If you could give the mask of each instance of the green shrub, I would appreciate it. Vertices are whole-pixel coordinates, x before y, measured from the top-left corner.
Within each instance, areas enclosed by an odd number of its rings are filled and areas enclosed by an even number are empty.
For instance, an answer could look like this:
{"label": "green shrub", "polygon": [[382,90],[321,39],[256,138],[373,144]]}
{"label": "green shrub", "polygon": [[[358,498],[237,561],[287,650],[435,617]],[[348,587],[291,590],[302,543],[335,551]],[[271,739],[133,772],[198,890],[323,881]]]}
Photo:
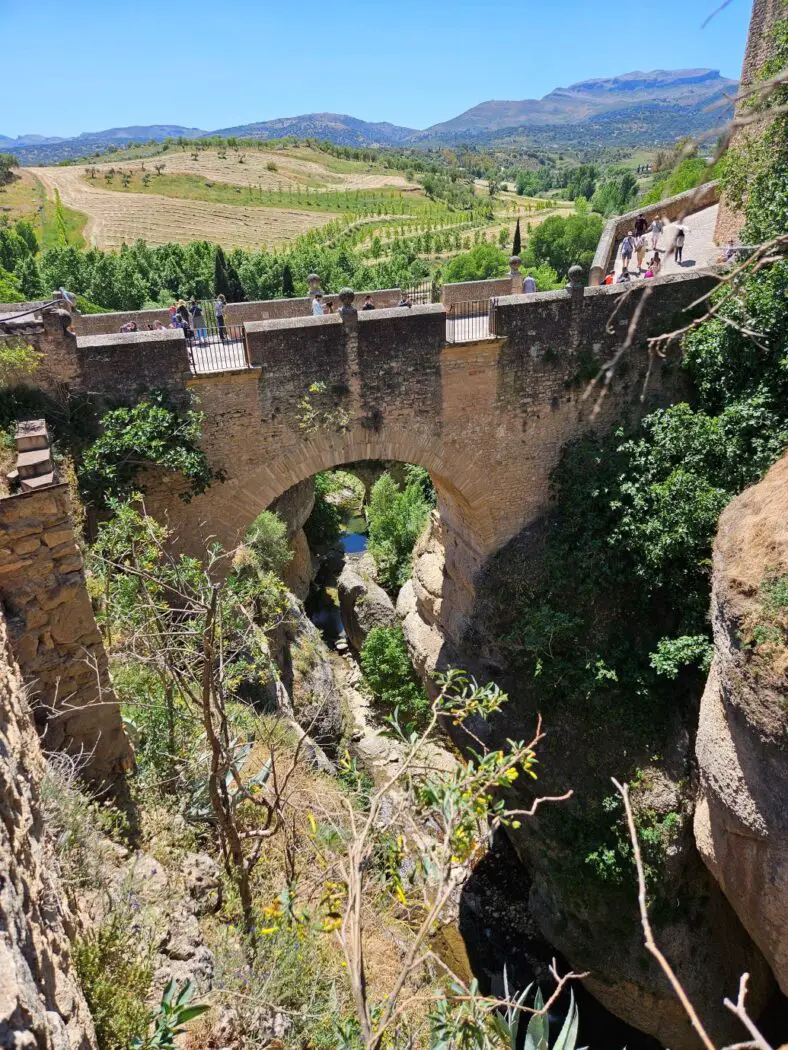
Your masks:
{"label": "green shrub", "polygon": [[114,910],[109,919],[84,938],[77,941],[74,947],[74,960],[78,977],[94,1022],[99,1050],[128,1050],[133,1040],[144,1038],[152,1015],[146,1004],[152,981],[152,968],[150,960],[139,952],[138,938],[130,935],[130,916]]}
{"label": "green shrub", "polygon": [[365,680],[376,699],[389,711],[399,710],[401,723],[410,723],[421,729],[429,720],[431,705],[411,664],[401,627],[391,627],[375,627],[369,633],[361,650],[360,661]]}
{"label": "green shrub", "polygon": [[455,283],[473,281],[505,276],[508,271],[508,256],[499,248],[485,242],[476,245],[468,252],[457,256],[448,262],[444,271],[444,282],[449,283]]}
{"label": "green shrub", "polygon": [[564,280],[571,266],[578,265],[587,271],[591,264],[603,227],[603,219],[597,214],[575,214],[568,216],[551,216],[539,225],[530,236],[527,249],[523,257],[523,269],[546,263]]}
{"label": "green shrub", "polygon": [[192,495],[204,492],[215,478],[200,444],[202,413],[191,410],[182,415],[169,404],[165,393],[154,391],[135,406],[114,409],[105,414],[101,421],[103,434],[85,451],[79,476],[86,498],[101,505],[111,498],[124,498],[131,494],[139,469],[146,464],[153,464],[182,474],[189,484],[181,498],[188,501]]}
{"label": "green shrub", "polygon": [[316,474],[314,479],[315,489],[315,503],[309,518],[305,524],[304,528],[310,547],[317,549],[329,547],[338,542],[342,529],[342,514],[338,507],[330,502],[325,498],[330,488],[329,477],[327,473]]}
{"label": "green shrub", "polygon": [[277,514],[264,510],[254,521],[247,531],[244,542],[252,552],[257,563],[262,570],[279,575],[292,558],[293,554],[288,545],[286,524]]}
{"label": "green shrub", "polygon": [[430,505],[424,493],[423,479],[419,476],[407,483],[404,489],[400,489],[389,474],[385,472],[372,488],[368,511],[369,533],[369,549],[376,561],[380,581],[385,588],[392,591],[396,590],[404,584],[410,576],[412,550],[418,537],[426,525],[429,515]]}

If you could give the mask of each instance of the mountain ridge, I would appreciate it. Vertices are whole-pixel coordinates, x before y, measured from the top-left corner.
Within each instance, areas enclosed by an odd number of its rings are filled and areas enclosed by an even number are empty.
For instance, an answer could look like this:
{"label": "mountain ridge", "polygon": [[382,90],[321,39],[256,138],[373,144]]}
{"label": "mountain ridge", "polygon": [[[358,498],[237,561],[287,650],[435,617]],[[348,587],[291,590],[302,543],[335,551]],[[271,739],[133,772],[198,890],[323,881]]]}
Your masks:
{"label": "mountain ridge", "polygon": [[317,112],[237,125],[210,131],[175,124],[131,125],[66,138],[28,134],[14,139],[0,135],[0,150],[14,152],[22,163],[50,163],[83,157],[89,150],[104,151],[122,145],[174,137],[203,138],[213,135],[257,138],[262,141],[286,137],[326,139],[337,145],[358,147],[425,146],[468,140],[483,144],[500,138],[524,137],[556,144],[591,138],[601,145],[608,131],[617,144],[658,144],[685,135],[707,131],[730,120],[737,81],[722,77],[719,70],[701,67],[678,70],[634,71],[620,75],[583,80],[555,89],[540,99],[487,100],[450,119],[420,130],[385,122],[368,122],[343,113]]}

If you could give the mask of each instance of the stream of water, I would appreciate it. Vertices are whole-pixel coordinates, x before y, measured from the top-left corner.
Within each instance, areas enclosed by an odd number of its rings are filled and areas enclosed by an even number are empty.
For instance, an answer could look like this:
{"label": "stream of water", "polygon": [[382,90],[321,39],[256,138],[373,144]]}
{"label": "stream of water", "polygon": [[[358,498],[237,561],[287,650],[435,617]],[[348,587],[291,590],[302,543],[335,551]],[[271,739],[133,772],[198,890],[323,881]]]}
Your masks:
{"label": "stream of water", "polygon": [[306,614],[321,633],[326,644],[331,648],[335,648],[345,634],[341,619],[337,589],[337,581],[347,559],[360,556],[368,547],[367,520],[360,514],[346,517],[338,545],[326,555],[312,584],[305,603]]}

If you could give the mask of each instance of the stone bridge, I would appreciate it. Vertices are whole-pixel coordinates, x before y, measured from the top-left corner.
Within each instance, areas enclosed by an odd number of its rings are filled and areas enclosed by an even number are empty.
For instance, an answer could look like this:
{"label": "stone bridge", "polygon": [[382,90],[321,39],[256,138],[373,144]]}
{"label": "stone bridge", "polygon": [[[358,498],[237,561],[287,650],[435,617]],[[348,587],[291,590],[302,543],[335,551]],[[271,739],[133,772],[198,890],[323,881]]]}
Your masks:
{"label": "stone bridge", "polygon": [[[431,581],[432,615],[449,638],[458,641],[474,598],[474,577],[488,557],[549,507],[549,477],[564,443],[591,428],[607,428],[626,408],[635,413],[676,399],[678,374],[674,362],[649,355],[644,337],[688,320],[682,311],[716,281],[713,272],[662,277],[635,288],[617,286],[499,297],[495,313],[495,335],[462,344],[446,342],[446,311],[442,304],[361,312],[352,307],[332,316],[245,321],[244,330],[250,366],[204,375],[190,374],[186,343],[180,331],[74,336],[51,319],[39,322],[50,330],[45,352],[55,382],[117,402],[158,386],[185,405],[193,395],[204,414],[202,442],[211,464],[225,479],[188,503],[178,499],[179,479],[151,472],[145,482],[148,510],[169,520],[183,549],[200,554],[211,536],[232,549],[256,515],[293,486],[322,470],[363,460],[398,460],[425,466],[436,486],[445,564],[442,580]],[[603,368],[622,347],[627,347],[613,372]],[[604,384],[588,385],[602,368],[608,386],[600,399]]]}

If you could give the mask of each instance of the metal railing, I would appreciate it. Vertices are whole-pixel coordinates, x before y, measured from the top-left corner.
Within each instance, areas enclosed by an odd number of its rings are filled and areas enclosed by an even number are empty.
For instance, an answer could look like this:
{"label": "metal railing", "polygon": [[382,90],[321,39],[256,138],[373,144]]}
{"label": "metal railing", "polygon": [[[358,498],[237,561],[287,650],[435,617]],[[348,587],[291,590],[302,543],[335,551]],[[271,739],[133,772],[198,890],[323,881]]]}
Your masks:
{"label": "metal railing", "polygon": [[212,324],[203,328],[196,328],[187,335],[187,342],[190,366],[193,373],[198,374],[245,369],[251,366],[245,338],[243,325],[228,325],[221,328]]}
{"label": "metal railing", "polygon": [[469,342],[496,336],[496,318],[497,298],[490,299],[472,300],[453,303],[449,306],[446,316],[446,337],[448,342],[456,343]]}
{"label": "metal railing", "polygon": [[404,289],[402,289],[413,305],[427,305],[438,301],[438,290],[435,284],[429,277],[419,282]]}

